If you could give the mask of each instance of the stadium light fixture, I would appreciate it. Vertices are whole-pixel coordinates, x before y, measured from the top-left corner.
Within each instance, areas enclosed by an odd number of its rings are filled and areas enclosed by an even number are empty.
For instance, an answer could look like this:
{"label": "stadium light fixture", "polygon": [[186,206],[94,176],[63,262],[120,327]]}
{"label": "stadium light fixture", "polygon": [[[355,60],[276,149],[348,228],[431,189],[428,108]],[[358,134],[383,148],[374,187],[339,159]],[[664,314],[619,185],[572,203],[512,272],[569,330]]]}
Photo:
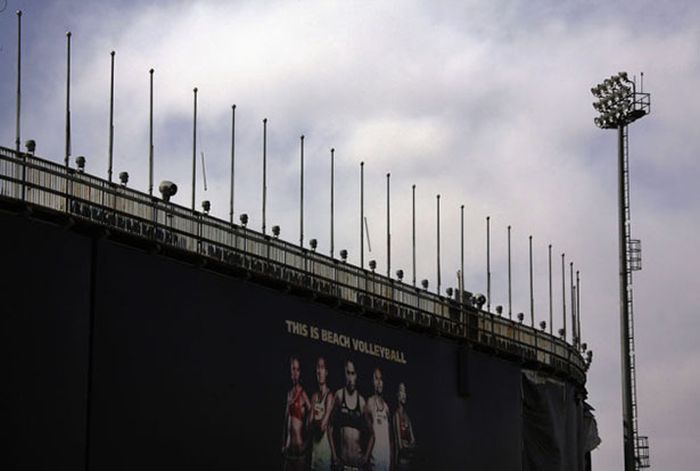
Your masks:
{"label": "stadium light fixture", "polygon": [[631,80],[626,72],[621,72],[616,75],[607,78],[601,83],[591,89],[591,93],[597,99],[593,104],[594,109],[600,113],[594,120],[594,124],[603,129],[615,129],[621,126],[626,126],[649,113],[650,107],[649,93],[637,92],[635,82]]}
{"label": "stadium light fixture", "polygon": [[[592,105],[600,115],[594,118],[594,124],[601,129],[616,129],[618,133],[618,224],[620,315],[620,332],[622,360],[622,392],[623,424],[624,466],[625,471],[634,471],[638,469],[639,457],[637,429],[635,380],[633,375],[634,361],[634,339],[631,327],[632,318],[631,303],[631,265],[629,252],[630,238],[628,144],[627,126],[650,113],[650,93],[643,93],[643,73],[641,77],[640,91],[637,91],[636,81],[630,79],[626,72],[621,72],[606,79],[591,90],[596,100]],[[589,349],[587,356],[589,366],[592,359],[592,353]]]}

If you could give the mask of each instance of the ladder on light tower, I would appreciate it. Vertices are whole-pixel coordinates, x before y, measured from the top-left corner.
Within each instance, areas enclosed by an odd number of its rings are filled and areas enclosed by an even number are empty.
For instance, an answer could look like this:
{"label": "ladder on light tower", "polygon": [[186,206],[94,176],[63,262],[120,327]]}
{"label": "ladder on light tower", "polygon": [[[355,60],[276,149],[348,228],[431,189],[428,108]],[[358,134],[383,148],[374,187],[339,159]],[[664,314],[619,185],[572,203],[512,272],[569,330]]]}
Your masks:
{"label": "ladder on light tower", "polygon": [[627,272],[626,286],[628,295],[627,299],[629,335],[627,339],[629,350],[629,358],[631,382],[632,403],[631,404],[633,417],[632,430],[634,445],[635,471],[650,468],[648,437],[638,435],[638,416],[636,382],[635,342],[634,337],[633,293],[632,284],[633,280],[632,272],[642,270],[641,247],[641,240],[631,238],[630,189],[629,178],[629,143],[628,126],[624,126],[623,130],[624,154],[623,168],[624,176],[624,203],[626,256]]}

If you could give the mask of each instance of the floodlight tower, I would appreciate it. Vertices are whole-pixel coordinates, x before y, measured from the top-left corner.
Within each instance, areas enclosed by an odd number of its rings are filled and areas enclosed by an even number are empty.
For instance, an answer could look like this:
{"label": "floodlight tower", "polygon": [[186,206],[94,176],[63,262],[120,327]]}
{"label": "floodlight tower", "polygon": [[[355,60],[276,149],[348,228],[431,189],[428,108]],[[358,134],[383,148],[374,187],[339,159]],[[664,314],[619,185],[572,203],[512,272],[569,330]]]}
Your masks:
{"label": "floodlight tower", "polygon": [[634,335],[632,281],[632,272],[641,269],[641,248],[640,241],[631,239],[631,220],[630,215],[628,125],[650,113],[650,94],[643,92],[643,82],[638,93],[635,80],[630,80],[626,71],[608,78],[590,90],[597,100],[592,106],[601,114],[593,120],[600,129],[618,129],[618,186],[619,216],[619,271],[622,378],[623,430],[625,471],[636,471],[650,467],[649,458],[648,437],[638,435]]}

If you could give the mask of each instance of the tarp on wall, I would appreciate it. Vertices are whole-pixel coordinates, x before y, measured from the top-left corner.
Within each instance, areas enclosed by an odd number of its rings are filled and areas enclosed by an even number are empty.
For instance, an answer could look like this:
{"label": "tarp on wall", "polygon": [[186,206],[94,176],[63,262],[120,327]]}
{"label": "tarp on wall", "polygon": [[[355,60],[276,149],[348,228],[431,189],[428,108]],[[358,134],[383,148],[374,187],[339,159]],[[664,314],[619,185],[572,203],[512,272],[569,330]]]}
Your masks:
{"label": "tarp on wall", "polygon": [[600,443],[594,416],[591,412],[592,408],[579,397],[576,388],[571,384],[546,377],[536,372],[523,370],[522,377],[523,413],[523,469],[529,471],[573,471],[585,469],[586,455]]}

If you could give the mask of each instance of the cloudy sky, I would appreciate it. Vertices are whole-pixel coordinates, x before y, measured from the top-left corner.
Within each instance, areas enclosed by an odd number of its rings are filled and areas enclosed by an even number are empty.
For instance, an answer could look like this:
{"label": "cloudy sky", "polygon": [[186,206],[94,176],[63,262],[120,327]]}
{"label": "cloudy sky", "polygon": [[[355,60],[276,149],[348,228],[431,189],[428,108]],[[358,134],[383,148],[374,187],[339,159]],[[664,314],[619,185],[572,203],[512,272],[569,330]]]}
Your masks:
{"label": "cloudy sky", "polygon": [[[634,277],[640,429],[650,436],[652,463],[655,469],[696,470],[700,435],[700,341],[697,234],[700,217],[698,118],[700,103],[700,6],[693,1],[439,1],[183,1],[179,2],[0,0],[0,146],[14,146],[16,9],[24,10],[22,139],[35,138],[39,156],[63,161],[65,85],[65,31],[73,31],[73,155],[86,155],[88,172],[106,176],[107,160],[110,50],[116,50],[115,171],[129,171],[131,187],[147,189],[148,123],[148,69],[155,68],[155,182],[169,178],[181,187],[175,201],[188,207],[191,195],[192,88],[199,87],[199,147],[206,155],[207,193],[198,179],[197,201],[211,199],[214,215],[228,218],[231,105],[236,104],[236,215],[247,212],[255,229],[261,224],[262,118],[268,118],[268,225],[279,224],[286,240],[298,241],[299,135],[306,135],[306,237],[318,237],[320,250],[328,252],[330,147],[336,148],[336,250],[347,248],[354,263],[358,261],[359,162],[365,161],[367,214],[372,252],[380,271],[385,269],[385,174],[392,172],[392,267],[410,272],[410,186],[416,183],[419,234],[418,277],[435,281],[435,196],[442,195],[442,285],[454,285],[459,253],[459,205],[466,205],[466,277],[468,290],[485,292],[485,216],[492,216],[492,304],[506,304],[506,226],[513,226],[514,311],[528,311],[527,243],[530,233],[534,239],[536,319],[548,319],[547,244],[553,244],[556,277],[562,251],[581,273],[583,337],[596,353],[588,382],[589,400],[596,410],[603,443],[594,455],[594,470],[620,470],[622,455],[617,256],[616,134],[595,128],[590,87],[622,69],[637,77],[644,71],[644,89],[652,94],[652,114],[631,126],[631,151],[633,236],[643,241],[643,270]],[[561,318],[561,290],[555,290],[555,317]]]}

